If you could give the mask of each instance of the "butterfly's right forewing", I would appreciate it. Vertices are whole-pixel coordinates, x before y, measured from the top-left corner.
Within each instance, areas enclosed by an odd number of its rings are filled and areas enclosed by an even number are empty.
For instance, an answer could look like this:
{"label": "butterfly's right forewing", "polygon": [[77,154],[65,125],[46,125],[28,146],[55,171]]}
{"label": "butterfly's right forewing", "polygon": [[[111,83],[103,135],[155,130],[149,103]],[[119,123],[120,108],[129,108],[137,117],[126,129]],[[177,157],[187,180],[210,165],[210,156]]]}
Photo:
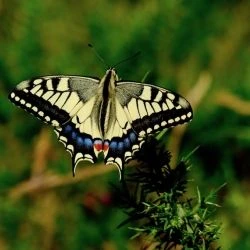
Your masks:
{"label": "butterfly's right forewing", "polygon": [[165,128],[169,128],[181,124],[188,122],[192,119],[192,109],[190,105],[187,100],[178,94],[153,85],[137,83],[133,82],[119,82],[116,89],[117,93],[117,97],[126,114],[128,119],[130,122],[132,127],[137,134],[142,138],[148,135],[152,134]]}

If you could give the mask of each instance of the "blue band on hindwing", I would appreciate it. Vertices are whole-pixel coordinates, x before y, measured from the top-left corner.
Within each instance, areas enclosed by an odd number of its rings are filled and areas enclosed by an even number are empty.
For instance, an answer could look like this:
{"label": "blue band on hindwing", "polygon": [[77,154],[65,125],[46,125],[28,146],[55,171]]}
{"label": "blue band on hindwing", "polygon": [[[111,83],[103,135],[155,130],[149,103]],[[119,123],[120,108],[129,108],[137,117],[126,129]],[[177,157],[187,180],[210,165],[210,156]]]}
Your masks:
{"label": "blue band on hindwing", "polygon": [[83,140],[82,136],[78,136],[76,139],[76,145],[79,147],[84,147],[84,138]]}
{"label": "blue band on hindwing", "polygon": [[109,146],[109,150],[114,150],[115,151],[117,147],[117,140],[115,137],[111,142]]}
{"label": "blue band on hindwing", "polygon": [[114,159],[117,157],[119,157],[123,162],[124,160],[124,153],[127,152],[133,152],[132,148],[134,144],[136,144],[138,140],[138,136],[131,130],[129,133],[120,138],[120,137],[113,137],[109,144],[109,150],[107,155],[106,158],[107,160],[109,157],[113,157]]}
{"label": "blue band on hindwing", "polygon": [[129,134],[129,138],[132,144],[134,144],[137,140],[137,136],[134,132],[130,132]]}
{"label": "blue band on hindwing", "polygon": [[117,148],[119,153],[120,152],[124,152],[124,142],[119,142]]}
{"label": "blue band on hindwing", "polygon": [[124,139],[124,147],[125,149],[129,149],[131,144],[131,143],[128,137]]}
{"label": "blue band on hindwing", "polygon": [[73,130],[71,125],[67,124],[69,125],[66,125],[64,129],[65,133],[68,133],[72,131]]}
{"label": "blue band on hindwing", "polygon": [[89,135],[85,133],[81,133],[76,130],[78,129],[73,128],[72,125],[68,124],[63,128],[62,132],[62,136],[64,134],[68,140],[69,144],[72,144],[69,142],[75,142],[75,145],[78,147],[84,147],[89,148],[93,147],[93,141]]}
{"label": "blue band on hindwing", "polygon": [[88,154],[92,156],[93,157],[93,161],[96,161],[96,158],[93,147],[94,143],[94,142],[93,138],[89,135],[85,133],[80,133],[80,131],[74,127],[76,126],[70,122],[63,126],[61,131],[59,131],[60,136],[62,136],[66,138],[67,140],[66,144],[69,145],[73,145],[74,149],[72,153],[74,155],[75,155],[79,152],[83,154]]}
{"label": "blue band on hindwing", "polygon": [[84,145],[87,146],[85,147],[89,149],[93,148],[93,140],[89,138],[84,138]]}

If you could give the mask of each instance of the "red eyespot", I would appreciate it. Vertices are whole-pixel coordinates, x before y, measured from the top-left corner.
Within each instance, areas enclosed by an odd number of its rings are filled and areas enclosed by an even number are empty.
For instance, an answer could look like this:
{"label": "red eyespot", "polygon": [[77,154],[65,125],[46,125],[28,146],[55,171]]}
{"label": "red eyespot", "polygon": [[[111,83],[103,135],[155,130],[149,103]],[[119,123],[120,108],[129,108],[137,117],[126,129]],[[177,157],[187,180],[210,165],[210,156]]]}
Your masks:
{"label": "red eyespot", "polygon": [[106,140],[103,145],[103,151],[107,151],[109,148],[109,144]]}
{"label": "red eyespot", "polygon": [[101,140],[98,140],[94,142],[94,146],[97,151],[102,151],[103,149],[103,144]]}

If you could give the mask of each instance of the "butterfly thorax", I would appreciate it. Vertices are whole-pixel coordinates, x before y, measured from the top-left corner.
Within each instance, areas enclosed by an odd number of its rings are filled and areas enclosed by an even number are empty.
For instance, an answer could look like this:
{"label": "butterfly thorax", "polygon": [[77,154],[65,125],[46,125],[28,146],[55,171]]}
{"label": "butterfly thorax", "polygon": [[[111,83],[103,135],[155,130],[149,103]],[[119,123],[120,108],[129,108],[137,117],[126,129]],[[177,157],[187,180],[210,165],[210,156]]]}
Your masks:
{"label": "butterfly thorax", "polygon": [[98,117],[99,119],[99,130],[100,130],[102,134],[102,138],[105,139],[107,138],[107,133],[108,129],[112,126],[115,120],[114,118],[116,118],[111,114],[115,114],[115,83],[118,79],[117,74],[116,74],[114,69],[109,69],[101,80],[99,86],[98,92],[100,100],[100,104]]}

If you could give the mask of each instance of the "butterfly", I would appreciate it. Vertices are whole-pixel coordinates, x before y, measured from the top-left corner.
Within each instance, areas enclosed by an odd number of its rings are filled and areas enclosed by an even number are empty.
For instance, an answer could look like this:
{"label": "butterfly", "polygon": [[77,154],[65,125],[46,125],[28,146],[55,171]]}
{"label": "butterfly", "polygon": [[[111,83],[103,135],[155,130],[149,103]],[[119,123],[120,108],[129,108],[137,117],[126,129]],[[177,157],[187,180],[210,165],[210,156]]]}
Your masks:
{"label": "butterfly", "polygon": [[120,177],[125,163],[132,159],[136,151],[139,151],[147,136],[166,128],[173,127],[190,121],[193,115],[191,107],[187,100],[178,94],[162,88],[147,84],[130,81],[120,81],[114,68],[110,68],[101,79],[91,77],[69,76],[57,75],[59,76],[45,76],[23,81],[9,94],[9,98],[13,103],[39,118],[46,123],[52,125],[60,141],[70,153],[72,158],[72,170],[74,176],[77,164],[82,160],[86,160],[95,163],[97,160],[99,153],[103,152],[104,156],[104,162],[107,164],[114,164],[119,168]]}

